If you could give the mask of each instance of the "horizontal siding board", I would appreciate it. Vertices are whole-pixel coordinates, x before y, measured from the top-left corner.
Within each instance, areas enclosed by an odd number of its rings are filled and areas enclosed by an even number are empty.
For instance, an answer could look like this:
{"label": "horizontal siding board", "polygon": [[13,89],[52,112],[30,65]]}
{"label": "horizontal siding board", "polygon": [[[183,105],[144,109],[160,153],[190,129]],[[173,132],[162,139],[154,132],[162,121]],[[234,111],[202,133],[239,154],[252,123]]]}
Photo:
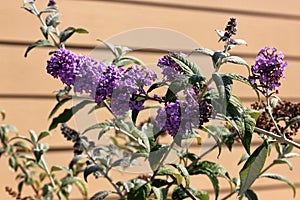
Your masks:
{"label": "horizontal siding board", "polygon": [[[144,27],[160,27],[175,30],[187,35],[192,38],[205,47],[220,48],[216,43],[217,38],[214,32],[215,29],[223,29],[228,18],[232,16],[231,14],[177,10],[172,10],[164,8],[150,7],[146,7],[134,5],[128,6],[125,4],[119,4],[106,2],[84,1],[64,1],[60,3],[60,9],[63,13],[62,22],[62,27],[69,25],[87,28],[91,34],[76,36],[71,41],[76,44],[81,44],[96,45],[96,39],[106,39],[123,32],[127,30]],[[265,18],[254,16],[237,15],[239,32],[237,36],[247,40],[250,45],[246,48],[240,48],[238,52],[257,52],[262,46],[269,45],[275,46],[291,55],[296,56],[300,54],[300,47],[293,45],[299,31],[299,22],[287,20],[273,20],[273,18]],[[6,30],[0,33],[0,39],[4,40],[14,40],[22,38],[28,41],[32,41],[36,40],[42,36],[39,30],[39,22],[27,13],[19,8],[18,2],[12,2],[9,6],[10,13],[5,13],[10,16],[12,26],[8,26]],[[5,18],[2,18],[0,22],[5,25]],[[285,37],[281,37],[284,31]],[[72,12],[76,9],[76,13]],[[19,30],[22,26],[22,31]]]}
{"label": "horizontal siding board", "polygon": [[[0,45],[1,64],[0,71],[2,77],[0,80],[0,96],[5,97],[5,95],[25,95],[36,95],[36,98],[45,98],[55,94],[55,91],[64,87],[58,79],[54,79],[50,75],[46,73],[46,61],[49,57],[48,53],[49,49],[41,48],[33,50],[27,59],[23,58],[24,47],[4,45]],[[280,90],[279,96],[283,98],[288,98],[297,100],[300,96],[297,85],[299,73],[298,67],[299,63],[298,61],[290,61],[286,71],[286,79],[282,81],[282,86]],[[137,57],[138,57],[146,63],[152,70],[156,70],[159,74],[159,69],[155,66],[159,57],[165,55],[161,52],[154,54],[135,52],[130,54]],[[236,83],[234,90],[236,94],[242,97],[255,98],[255,94],[250,87],[246,87],[240,83]],[[213,68],[209,57],[202,57],[196,56],[191,58],[194,59],[202,67],[202,71],[212,72]],[[247,69],[242,66],[232,65],[226,64],[221,70],[221,72],[228,72],[241,74],[247,76]],[[101,56],[103,58],[109,58],[110,54],[105,51],[95,52],[91,53],[91,51],[85,50],[74,50],[77,54],[90,55],[96,54]],[[250,64],[254,64],[254,56],[251,58],[244,59]]]}

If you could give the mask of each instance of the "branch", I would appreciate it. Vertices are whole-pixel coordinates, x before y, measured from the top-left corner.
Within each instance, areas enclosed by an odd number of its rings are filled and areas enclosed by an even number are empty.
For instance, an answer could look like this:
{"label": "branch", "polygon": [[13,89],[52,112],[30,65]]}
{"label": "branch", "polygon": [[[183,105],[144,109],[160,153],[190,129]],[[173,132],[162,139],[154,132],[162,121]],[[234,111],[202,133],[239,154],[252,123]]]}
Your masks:
{"label": "branch", "polygon": [[288,139],[282,136],[280,136],[271,132],[267,131],[257,127],[255,127],[254,130],[255,131],[262,134],[266,135],[272,138],[277,140],[277,142],[289,144],[299,149],[300,149],[300,144],[298,143]]}

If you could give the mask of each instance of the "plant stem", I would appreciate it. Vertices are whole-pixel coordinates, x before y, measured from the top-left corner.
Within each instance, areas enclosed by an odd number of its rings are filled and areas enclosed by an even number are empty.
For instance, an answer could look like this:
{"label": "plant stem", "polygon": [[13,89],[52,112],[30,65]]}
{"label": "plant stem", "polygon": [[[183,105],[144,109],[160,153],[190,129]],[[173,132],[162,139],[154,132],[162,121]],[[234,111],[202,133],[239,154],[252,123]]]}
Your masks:
{"label": "plant stem", "polygon": [[238,191],[235,190],[233,191],[226,196],[221,199],[222,200],[226,200]]}
{"label": "plant stem", "polygon": [[[35,186],[33,182],[32,184],[30,184],[35,194],[35,197],[37,198],[41,197],[39,195],[39,191],[38,190]],[[28,173],[26,169],[27,168],[23,168],[25,167],[20,164],[18,165],[22,172],[27,175]]]}
{"label": "plant stem", "polygon": [[259,128],[257,127],[255,127],[254,130],[259,133],[266,135],[270,137],[272,137],[272,138],[277,140],[277,142],[282,143],[290,144],[291,145],[299,149],[300,149],[300,144],[297,144],[299,143],[293,141],[286,138],[273,133]]}
{"label": "plant stem", "polygon": [[196,160],[195,160],[188,166],[187,167],[188,170],[192,167],[200,160],[209,153],[213,150],[219,145],[216,144],[204,152],[200,155],[199,156]]}
{"label": "plant stem", "polygon": [[[109,177],[107,172],[105,173],[102,171],[99,172],[103,175],[103,177],[107,179],[112,186],[113,186],[117,193],[120,197],[122,199],[124,199],[125,198],[120,189],[113,181],[110,177]],[[88,157],[95,165],[99,166],[99,165],[93,157],[89,154],[88,150],[84,145],[83,147]]]}
{"label": "plant stem", "polygon": [[[32,6],[36,13],[37,13],[37,17],[38,17],[43,26],[47,26],[44,20],[41,15],[41,14],[36,7],[34,3],[33,2]],[[57,48],[60,48],[60,44],[57,42],[55,37],[52,32],[47,33],[49,34],[54,43]],[[64,48],[64,46],[61,47]]]}
{"label": "plant stem", "polygon": [[53,187],[54,188],[56,188],[56,185],[52,176],[46,163],[43,157],[44,156],[41,156],[40,161],[47,175],[48,176]]}
{"label": "plant stem", "polygon": [[154,172],[151,178],[151,181],[153,181],[159,170],[161,168],[167,157],[171,151],[171,150],[173,147],[175,143],[174,140],[173,141],[170,146],[168,150],[164,155],[163,157],[154,171]]}

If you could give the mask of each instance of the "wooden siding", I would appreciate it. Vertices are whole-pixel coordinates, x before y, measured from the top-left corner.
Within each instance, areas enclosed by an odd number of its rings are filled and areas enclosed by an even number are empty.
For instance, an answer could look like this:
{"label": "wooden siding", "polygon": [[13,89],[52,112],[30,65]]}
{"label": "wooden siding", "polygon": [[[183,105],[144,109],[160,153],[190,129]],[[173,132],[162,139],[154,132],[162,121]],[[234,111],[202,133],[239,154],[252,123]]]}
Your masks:
{"label": "wooden siding", "polygon": [[[90,33],[86,35],[77,35],[72,38],[67,46],[77,53],[88,54],[100,44],[95,39],[106,40],[125,31],[146,27],[158,27],[176,31],[190,37],[201,46],[214,49],[222,48],[221,44],[216,42],[218,38],[214,32],[215,29],[223,29],[228,19],[233,16],[238,18],[238,37],[247,40],[248,46],[238,47],[233,52],[244,57],[249,64],[253,64],[255,56],[259,50],[266,45],[276,47],[284,52],[289,63],[286,74],[279,96],[283,99],[295,101],[300,101],[300,93],[298,88],[300,56],[299,34],[300,30],[300,2],[295,0],[285,1],[260,0],[246,1],[241,0],[221,1],[213,0],[209,1],[189,0],[190,1],[170,0],[166,1],[160,0],[66,0],[57,2],[62,13],[62,27],[70,26],[86,28]],[[0,34],[0,58],[1,62],[0,71],[0,108],[6,109],[7,115],[5,122],[16,125],[22,134],[31,129],[38,131],[46,130],[49,125],[47,115],[55,104],[54,91],[62,87],[61,83],[46,74],[45,67],[49,49],[43,48],[33,50],[25,60],[23,56],[27,45],[43,37],[39,29],[39,21],[21,9],[22,1],[5,1],[0,8],[0,23],[2,27]],[[64,166],[72,155],[70,142],[64,140],[59,130],[52,131],[52,137],[47,140],[53,148],[45,158],[50,163]],[[258,192],[260,199],[292,199],[292,192],[286,184],[260,179],[254,187]],[[225,166],[233,176],[239,176],[235,165],[244,151],[239,144],[231,155],[225,150],[218,161]],[[299,199],[300,191],[300,159],[293,159],[294,171],[290,172],[286,166],[279,166],[274,168],[273,172],[280,172],[295,182]],[[0,158],[1,171],[0,192],[1,199],[10,199],[4,191],[4,185],[15,185],[14,175],[7,170],[7,160]],[[255,93],[238,83],[234,88],[234,92],[242,97],[248,106],[255,98]],[[164,53],[150,50],[132,53],[142,58],[145,63],[154,63]],[[102,188],[111,187],[103,179],[95,180],[89,177],[90,195]],[[209,181],[202,177],[195,177],[194,186],[213,192]],[[242,67],[233,65],[226,65],[221,71],[246,74],[246,69]],[[120,179],[134,177],[138,174],[122,173],[115,170],[114,177]],[[221,183],[221,196],[225,196],[229,189],[226,182]],[[46,1],[38,0],[38,6],[46,5]],[[210,155],[207,159],[216,160],[216,154]],[[182,47],[174,45],[172,49],[180,51]],[[72,198],[79,199],[78,192],[74,192]],[[198,151],[197,145],[192,145],[192,151]],[[133,41],[129,41],[132,46],[139,46]],[[98,120],[104,119],[99,115]],[[254,141],[260,141],[257,137]]]}

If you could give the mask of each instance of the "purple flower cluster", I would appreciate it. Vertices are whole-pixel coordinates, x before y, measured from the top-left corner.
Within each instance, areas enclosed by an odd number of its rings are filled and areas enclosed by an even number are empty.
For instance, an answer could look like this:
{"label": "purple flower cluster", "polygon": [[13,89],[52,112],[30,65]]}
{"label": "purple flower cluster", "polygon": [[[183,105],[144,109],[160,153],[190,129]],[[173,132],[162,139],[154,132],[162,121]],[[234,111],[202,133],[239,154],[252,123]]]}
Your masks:
{"label": "purple flower cluster", "polygon": [[78,74],[77,74],[74,86],[76,92],[82,93],[84,92],[88,94],[92,97],[95,97],[95,92],[98,85],[98,83],[102,73],[103,72],[105,71],[107,67],[105,63],[103,62],[98,62],[93,59],[89,57],[85,56],[83,60],[82,61]]}
{"label": "purple flower cluster", "polygon": [[[171,136],[175,136],[179,131],[181,120],[181,102],[179,101],[175,101],[177,102],[167,102],[165,103],[165,107],[158,109],[158,113],[156,119],[156,124],[162,132],[163,131],[167,131]],[[183,135],[184,135],[184,133],[180,133]]]}
{"label": "purple flower cluster", "polygon": [[99,78],[99,79],[95,94],[95,102],[100,106],[103,101],[112,95],[114,89],[118,84],[122,76],[123,68],[119,68],[115,66],[112,65],[105,68],[105,69],[101,74]]}
{"label": "purple flower cluster", "polygon": [[144,101],[137,101],[137,98],[141,96],[146,96],[146,92],[144,90],[144,86],[150,86],[157,77],[155,73],[151,70],[147,70],[143,65],[143,67],[135,66],[131,66],[123,73],[121,78],[114,90],[111,102],[111,106],[113,111],[116,115],[122,116],[126,114],[129,109],[134,110],[141,110],[145,107],[143,105]]}
{"label": "purple flower cluster", "polygon": [[171,55],[177,53],[168,53],[170,54],[166,55],[158,60],[158,64],[157,65],[162,68],[162,74],[165,82],[166,81],[171,82],[178,77],[183,74],[182,70],[181,69],[177,63],[173,60],[171,59]]}
{"label": "purple flower cluster", "polygon": [[176,134],[183,135],[191,131],[193,126],[196,127],[201,127],[204,123],[208,122],[212,114],[212,106],[206,99],[202,98],[199,101],[199,94],[195,90],[195,88],[191,88],[184,91],[185,101],[181,101],[177,100],[176,102],[166,102],[164,108],[159,108],[157,112],[157,116],[154,122],[161,131],[167,131],[171,136],[175,136]]}
{"label": "purple flower cluster", "polygon": [[284,55],[281,51],[277,53],[276,54],[277,50],[276,48],[272,48],[271,52],[269,47],[264,47],[258,54],[256,58],[256,63],[251,68],[252,75],[249,76],[248,79],[253,85],[253,86],[257,88],[261,91],[266,95],[268,94],[268,90],[272,91],[273,90],[277,90],[281,84],[280,81],[281,78],[285,78],[284,71],[289,63],[283,61]]}
{"label": "purple flower cluster", "polygon": [[74,85],[76,77],[80,69],[81,62],[83,58],[83,56],[78,56],[74,53],[68,50],[64,49],[58,49],[60,50],[56,50],[54,54],[48,62],[47,60],[47,72],[53,76],[55,78],[60,78],[61,81],[65,84],[69,86]]}

